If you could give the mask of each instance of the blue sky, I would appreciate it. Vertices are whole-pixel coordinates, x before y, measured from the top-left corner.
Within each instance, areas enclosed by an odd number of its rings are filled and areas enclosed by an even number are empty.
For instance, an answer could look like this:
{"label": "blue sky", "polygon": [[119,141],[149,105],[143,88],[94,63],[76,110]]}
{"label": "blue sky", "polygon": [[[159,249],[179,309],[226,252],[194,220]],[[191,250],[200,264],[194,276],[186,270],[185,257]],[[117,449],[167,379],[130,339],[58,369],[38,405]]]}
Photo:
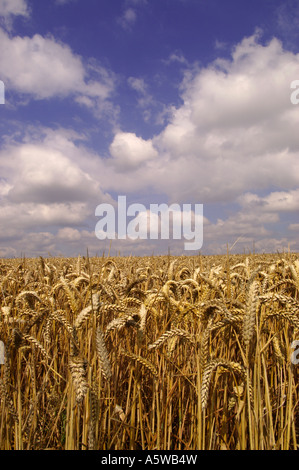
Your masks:
{"label": "blue sky", "polygon": [[[119,195],[126,195],[128,203],[142,203],[147,211],[153,203],[203,204],[204,211],[202,252],[209,254],[226,253],[227,244],[235,252],[272,252],[287,250],[299,251],[299,107],[290,102],[291,82],[299,79],[299,0],[252,0],[73,0],[0,0],[0,77],[5,87],[5,104],[0,106],[0,256],[76,255],[101,253],[109,249],[110,241],[99,240],[95,235],[95,208],[102,203],[115,204]],[[173,254],[184,254],[184,239],[176,240],[167,240],[112,240],[112,253],[145,255],[168,253],[168,247]]]}

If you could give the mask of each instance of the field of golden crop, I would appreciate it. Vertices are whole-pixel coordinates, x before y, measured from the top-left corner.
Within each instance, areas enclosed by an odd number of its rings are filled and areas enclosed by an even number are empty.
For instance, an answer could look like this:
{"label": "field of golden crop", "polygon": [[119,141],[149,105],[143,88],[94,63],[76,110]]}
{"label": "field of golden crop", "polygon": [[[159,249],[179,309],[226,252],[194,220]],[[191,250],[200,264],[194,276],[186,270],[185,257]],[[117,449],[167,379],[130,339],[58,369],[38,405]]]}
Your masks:
{"label": "field of golden crop", "polygon": [[5,348],[5,362],[0,367],[0,449],[114,450],[297,449],[299,442],[298,366],[295,361],[293,341],[299,339],[299,255],[287,254],[176,257],[169,256],[115,258],[95,257],[0,260],[0,338]]}

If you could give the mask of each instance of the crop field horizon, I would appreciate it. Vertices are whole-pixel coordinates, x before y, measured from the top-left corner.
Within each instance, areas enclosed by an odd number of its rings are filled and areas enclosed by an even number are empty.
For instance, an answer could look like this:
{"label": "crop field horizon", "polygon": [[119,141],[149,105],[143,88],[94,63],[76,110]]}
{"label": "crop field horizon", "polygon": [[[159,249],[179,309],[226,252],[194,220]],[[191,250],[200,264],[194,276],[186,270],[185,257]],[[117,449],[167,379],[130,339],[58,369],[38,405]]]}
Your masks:
{"label": "crop field horizon", "polygon": [[3,345],[4,359],[0,367],[0,450],[236,450],[297,450],[299,443],[299,355],[296,351],[299,347],[299,254],[289,253],[224,255],[120,257],[64,257],[0,259],[0,341]]}

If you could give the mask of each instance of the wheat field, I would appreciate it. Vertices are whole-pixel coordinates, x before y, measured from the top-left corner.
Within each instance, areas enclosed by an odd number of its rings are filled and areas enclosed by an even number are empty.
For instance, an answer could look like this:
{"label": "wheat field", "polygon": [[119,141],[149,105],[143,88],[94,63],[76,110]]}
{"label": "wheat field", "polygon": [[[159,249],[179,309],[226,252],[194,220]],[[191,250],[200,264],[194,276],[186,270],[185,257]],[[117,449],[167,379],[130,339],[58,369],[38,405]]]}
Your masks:
{"label": "wheat field", "polygon": [[292,359],[292,342],[299,339],[299,257],[293,253],[267,255],[184,256],[51,258],[0,260],[0,340],[4,344],[5,362],[0,367],[0,450],[6,450],[98,450],[288,450],[297,449],[299,441],[298,366]]}

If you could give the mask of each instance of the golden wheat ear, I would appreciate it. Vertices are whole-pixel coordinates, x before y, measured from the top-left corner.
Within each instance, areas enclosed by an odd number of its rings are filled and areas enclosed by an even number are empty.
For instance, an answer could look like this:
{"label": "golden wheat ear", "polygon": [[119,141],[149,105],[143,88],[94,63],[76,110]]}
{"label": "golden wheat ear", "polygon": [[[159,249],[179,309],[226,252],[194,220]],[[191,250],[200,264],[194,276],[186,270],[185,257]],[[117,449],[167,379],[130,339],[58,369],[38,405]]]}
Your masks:
{"label": "golden wheat ear", "polygon": [[96,350],[98,359],[100,364],[101,370],[104,376],[108,381],[111,380],[112,376],[111,364],[110,363],[109,356],[106,345],[104,335],[100,327],[101,326],[98,326],[96,332]]}
{"label": "golden wheat ear", "polygon": [[250,286],[247,297],[246,310],[244,315],[243,328],[243,335],[244,345],[248,346],[254,335],[256,323],[256,318],[259,302],[259,285],[258,281],[253,281]]}
{"label": "golden wheat ear", "polygon": [[69,368],[74,386],[75,393],[76,397],[76,403],[78,404],[82,403],[83,400],[87,393],[89,387],[86,379],[86,375],[87,361],[82,358],[79,355],[77,356],[70,357],[69,362]]}

